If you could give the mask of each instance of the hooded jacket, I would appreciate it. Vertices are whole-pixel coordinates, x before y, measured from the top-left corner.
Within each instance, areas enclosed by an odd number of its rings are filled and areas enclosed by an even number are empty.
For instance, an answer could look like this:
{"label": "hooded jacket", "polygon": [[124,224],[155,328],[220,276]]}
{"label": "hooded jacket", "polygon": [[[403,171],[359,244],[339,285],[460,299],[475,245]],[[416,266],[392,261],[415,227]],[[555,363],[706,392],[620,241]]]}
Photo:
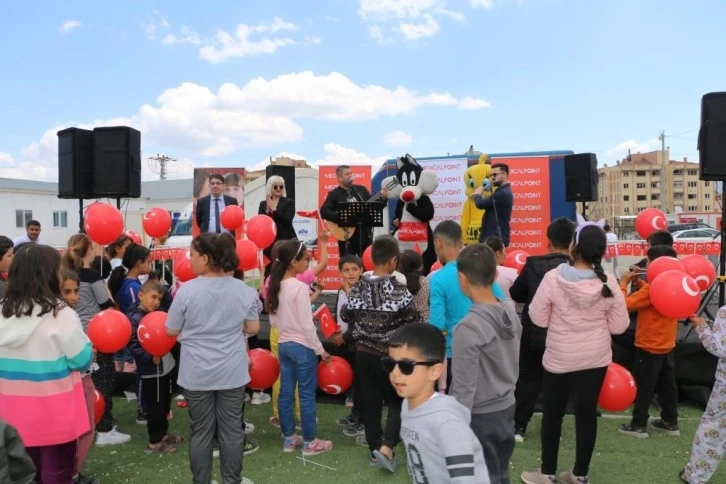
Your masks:
{"label": "hooded jacket", "polygon": [[546,328],[542,328],[532,323],[528,309],[541,282],[546,273],[562,264],[569,261],[569,256],[557,253],[528,257],[519,275],[509,290],[511,298],[516,302],[524,304],[521,317],[522,328],[522,343],[544,349],[547,332]]}
{"label": "hooded jacket", "polygon": [[37,306],[31,316],[0,318],[0,417],[16,428],[26,446],[30,447],[60,444],[74,440],[91,430],[80,371],[86,370],[92,362],[91,342],[83,331],[78,315],[68,307],[61,308],[55,316],[51,313],[40,316]]}
{"label": "hooded jacket", "polygon": [[514,309],[503,300],[496,304],[473,304],[467,314],[455,328],[453,338],[452,378],[451,393],[463,405],[473,413],[477,414],[490,413],[506,409],[515,404],[514,392],[519,372],[519,352],[522,327]]}
{"label": "hooded jacket", "polygon": [[612,361],[611,334],[622,334],[630,324],[624,297],[614,276],[609,273],[607,283],[613,293],[613,298],[606,298],[601,295],[603,283],[591,269],[578,269],[566,264],[561,264],[558,268],[547,273],[544,277],[529,307],[529,316],[534,324],[548,330],[543,365],[546,370],[552,373],[564,373],[608,366]]}
{"label": "hooded jacket", "polygon": [[490,480],[481,444],[470,427],[471,416],[469,411],[451,396],[435,393],[429,400],[413,410],[409,410],[408,399],[404,400],[401,411],[401,430],[400,434],[406,449],[408,468],[414,482],[447,483],[456,484],[489,484]]}
{"label": "hooded jacket", "polygon": [[33,482],[36,474],[36,469],[33,462],[27,453],[21,439],[15,429],[4,421],[0,420],[0,483],[29,484]]}
{"label": "hooded jacket", "polygon": [[341,310],[340,315],[352,328],[352,336],[359,350],[383,356],[387,354],[389,341],[391,334],[404,325],[419,321],[419,313],[412,306],[413,297],[405,285],[397,281],[394,276],[376,276],[364,274],[360,281],[351,288],[345,305]]}

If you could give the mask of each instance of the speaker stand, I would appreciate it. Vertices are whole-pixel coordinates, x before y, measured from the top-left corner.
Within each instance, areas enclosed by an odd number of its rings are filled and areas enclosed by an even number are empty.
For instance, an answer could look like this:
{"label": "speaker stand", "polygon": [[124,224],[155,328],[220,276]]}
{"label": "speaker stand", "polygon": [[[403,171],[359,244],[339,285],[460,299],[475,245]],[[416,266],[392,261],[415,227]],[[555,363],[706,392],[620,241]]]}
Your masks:
{"label": "speaker stand", "polygon": [[121,208],[121,198],[116,198],[116,207],[120,212]]}
{"label": "speaker stand", "polygon": [[79,199],[79,233],[85,233],[84,224],[84,215],[83,198]]}
{"label": "speaker stand", "polygon": [[586,214],[586,203],[585,201],[581,201],[581,214],[584,220],[588,221],[588,218]]}

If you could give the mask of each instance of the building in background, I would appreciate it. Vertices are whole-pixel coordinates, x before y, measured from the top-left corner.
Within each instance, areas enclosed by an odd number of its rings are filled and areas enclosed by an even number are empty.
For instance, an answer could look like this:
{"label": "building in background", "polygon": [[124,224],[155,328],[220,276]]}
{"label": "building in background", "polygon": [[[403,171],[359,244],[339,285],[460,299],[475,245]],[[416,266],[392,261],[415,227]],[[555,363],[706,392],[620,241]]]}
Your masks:
{"label": "building in background", "polygon": [[[598,170],[598,201],[588,203],[588,211],[590,218],[596,220],[602,218],[611,221],[617,217],[637,215],[640,211],[650,207],[657,208],[668,214],[678,214],[680,217],[699,214],[721,214],[720,200],[716,181],[699,181],[699,163],[689,162],[686,157],[681,161],[670,160],[668,150],[659,150],[646,153],[637,153],[617,162],[614,166],[606,165]],[[662,174],[663,164],[663,156],[670,161],[665,164],[666,173],[664,187]]]}

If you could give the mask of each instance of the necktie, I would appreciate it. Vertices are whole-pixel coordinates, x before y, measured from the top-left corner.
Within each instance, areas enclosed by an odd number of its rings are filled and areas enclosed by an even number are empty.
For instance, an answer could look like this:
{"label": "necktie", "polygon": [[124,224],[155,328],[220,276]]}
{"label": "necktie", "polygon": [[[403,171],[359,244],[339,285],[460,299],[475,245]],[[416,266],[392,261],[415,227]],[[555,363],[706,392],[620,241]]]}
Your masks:
{"label": "necktie", "polygon": [[214,199],[215,203],[215,232],[217,233],[221,233],[220,216],[219,204],[219,200],[220,199],[216,198]]}

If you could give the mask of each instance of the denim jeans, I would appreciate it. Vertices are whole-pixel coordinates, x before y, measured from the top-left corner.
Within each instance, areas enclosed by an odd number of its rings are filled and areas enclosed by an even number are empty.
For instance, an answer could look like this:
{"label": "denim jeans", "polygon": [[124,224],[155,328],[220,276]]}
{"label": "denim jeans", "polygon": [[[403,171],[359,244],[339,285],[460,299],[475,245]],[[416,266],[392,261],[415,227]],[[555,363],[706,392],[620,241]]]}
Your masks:
{"label": "denim jeans", "polygon": [[295,422],[293,411],[294,390],[297,384],[300,402],[302,432],[304,441],[309,442],[316,438],[316,402],[317,368],[318,360],[314,351],[301,344],[292,342],[284,342],[279,344],[278,348],[281,371],[281,386],[278,405],[281,430],[285,438],[293,435],[295,428]]}

